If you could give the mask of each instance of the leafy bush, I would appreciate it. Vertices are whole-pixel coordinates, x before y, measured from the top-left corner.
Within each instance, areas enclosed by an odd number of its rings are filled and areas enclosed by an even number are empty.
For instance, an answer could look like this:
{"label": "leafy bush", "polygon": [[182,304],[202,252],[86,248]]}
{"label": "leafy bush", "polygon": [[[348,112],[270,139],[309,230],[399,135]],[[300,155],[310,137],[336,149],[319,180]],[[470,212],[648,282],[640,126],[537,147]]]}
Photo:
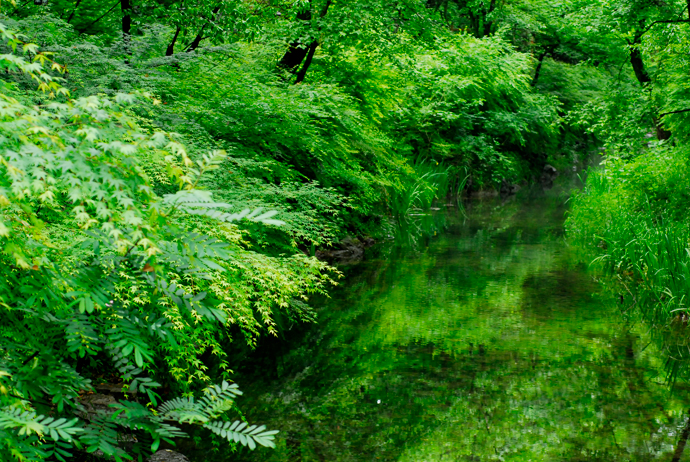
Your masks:
{"label": "leafy bush", "polygon": [[[274,227],[283,224],[270,212],[232,209],[232,205],[214,201],[211,193],[198,189],[204,177],[224,165],[226,153],[216,150],[193,161],[171,134],[143,129],[129,113],[133,103],[149,98],[145,95],[118,94],[111,98],[94,96],[66,100],[67,92],[40,65],[49,58],[8,30],[0,27],[0,32],[13,49],[21,46],[32,62],[14,54],[0,55],[2,69],[30,76],[53,102],[32,106],[0,94],[0,261],[0,306],[3,322],[0,331],[0,454],[28,461],[51,457],[64,460],[73,449],[124,459],[132,458],[117,445],[122,434],[136,435],[133,455],[156,450],[161,442],[185,436],[178,424],[195,423],[229,440],[254,448],[256,444],[271,446],[275,431],[223,419],[239,392],[234,384],[209,385],[229,373],[224,350],[233,324],[239,326],[250,343],[263,330],[274,332],[273,314],[278,311],[298,319],[310,318],[309,307],[296,301],[325,288],[324,264],[302,256],[274,259],[245,250],[233,221],[243,219]],[[112,375],[123,380],[130,397],[92,415],[83,412],[84,396],[94,391],[94,382]],[[157,195],[145,164],[165,164],[168,173],[157,172],[176,192]],[[162,399],[161,382],[167,385],[163,395],[184,391],[184,398]]]}

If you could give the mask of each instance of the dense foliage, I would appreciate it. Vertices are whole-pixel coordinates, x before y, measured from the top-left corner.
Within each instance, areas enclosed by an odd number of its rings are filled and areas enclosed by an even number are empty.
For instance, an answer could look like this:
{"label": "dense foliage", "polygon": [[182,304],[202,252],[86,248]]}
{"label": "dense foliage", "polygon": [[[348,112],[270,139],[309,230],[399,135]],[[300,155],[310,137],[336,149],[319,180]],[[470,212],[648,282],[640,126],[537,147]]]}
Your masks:
{"label": "dense foliage", "polygon": [[[569,224],[571,235],[593,248],[630,289],[624,299],[648,310],[650,321],[663,326],[686,321],[688,217],[683,206],[687,193],[687,30],[690,12],[682,1],[524,0],[277,1],[180,0],[39,0],[0,3],[0,84],[0,307],[3,311],[0,332],[0,456],[22,460],[61,459],[74,452],[144,458],[165,442],[213,434],[231,452],[239,445],[271,445],[275,432],[229,420],[238,390],[232,382],[232,353],[254,347],[263,335],[278,336],[295,323],[316,320],[309,296],[326,293],[339,273],[313,256],[347,238],[362,239],[396,234],[396,225],[415,227],[417,214],[464,192],[538,182],[547,163],[562,171],[579,165],[599,147],[605,158],[604,170],[590,175],[585,191],[577,197]],[[118,399],[96,413],[90,403],[101,387],[119,386]]]}
{"label": "dense foliage", "polygon": [[590,172],[583,191],[574,197],[572,213],[568,221],[569,232],[574,241],[588,248],[600,268],[613,277],[606,279],[619,294],[621,304],[626,311],[640,314],[651,328],[656,341],[671,358],[667,364],[669,379],[688,378],[688,335],[685,329],[688,319],[688,298],[690,294],[690,250],[690,216],[688,212],[688,164],[689,160],[687,119],[690,108],[687,91],[687,63],[685,57],[690,14],[687,2],[635,2],[593,2],[589,7],[597,16],[595,26],[614,40],[628,67],[628,77],[611,86],[605,98],[587,102],[573,120],[586,127],[602,142],[604,159],[600,168]]}

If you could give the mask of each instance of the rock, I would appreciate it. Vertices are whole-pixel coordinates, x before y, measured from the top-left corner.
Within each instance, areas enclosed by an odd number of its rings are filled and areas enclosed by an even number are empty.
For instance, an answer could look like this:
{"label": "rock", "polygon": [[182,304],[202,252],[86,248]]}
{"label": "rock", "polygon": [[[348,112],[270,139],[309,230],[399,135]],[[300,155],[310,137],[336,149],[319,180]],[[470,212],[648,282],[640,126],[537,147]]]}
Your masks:
{"label": "rock", "polygon": [[516,194],[521,188],[519,185],[510,183],[504,178],[503,177],[501,187],[499,192],[500,192],[501,197],[505,197]]}
{"label": "rock", "polygon": [[113,395],[117,399],[124,399],[126,398],[131,399],[135,397],[138,391],[135,389],[125,392],[123,388],[124,384],[120,383],[120,384],[105,383],[103,384],[99,384],[94,386],[95,390],[101,393]]}
{"label": "rock", "polygon": [[545,189],[549,189],[553,186],[553,182],[555,178],[559,175],[557,169],[549,164],[545,164],[540,178],[540,183]]}
{"label": "rock", "polygon": [[[110,418],[114,410],[110,405],[117,403],[119,401],[111,394],[95,393],[80,396],[78,400],[80,406],[78,409],[77,415],[83,419],[93,421],[97,418]],[[118,444],[116,445],[126,452],[130,452],[138,441],[135,435],[130,433],[118,433],[117,438]],[[111,386],[97,386],[96,389],[100,391],[110,391],[122,393],[122,386],[115,390],[115,385]],[[114,460],[114,458],[106,458],[102,451],[100,449],[92,454],[97,457],[103,458],[106,460]]]}
{"label": "rock", "polygon": [[337,244],[336,243],[337,248],[320,250],[316,252],[316,257],[320,260],[335,263],[351,263],[361,260],[364,256],[364,250],[369,247],[373,246],[375,243],[374,239],[368,237],[361,240],[350,237],[347,237]]}
{"label": "rock", "polygon": [[159,450],[149,458],[149,462],[189,462],[189,459],[183,455],[177,452],[170,450]]}
{"label": "rock", "polygon": [[471,196],[472,197],[478,199],[492,198],[498,196],[499,193],[494,189],[482,189],[480,190],[472,191]]}
{"label": "rock", "polygon": [[97,414],[110,413],[114,410],[108,406],[117,402],[117,400],[111,395],[97,393],[95,394],[91,394],[80,397],[79,402],[83,407],[83,411],[79,413],[80,417],[87,420],[92,420]]}

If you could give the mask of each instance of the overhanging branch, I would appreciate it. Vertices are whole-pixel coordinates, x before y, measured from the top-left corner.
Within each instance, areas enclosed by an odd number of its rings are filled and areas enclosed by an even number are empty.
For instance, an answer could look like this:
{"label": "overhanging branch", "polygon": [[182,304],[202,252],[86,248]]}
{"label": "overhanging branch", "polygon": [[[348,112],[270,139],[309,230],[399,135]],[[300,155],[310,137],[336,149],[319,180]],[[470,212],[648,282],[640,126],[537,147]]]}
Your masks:
{"label": "overhanging branch", "polygon": [[690,108],[686,109],[684,109],[666,112],[659,115],[659,118],[661,118],[667,115],[677,114],[681,113],[690,112]]}

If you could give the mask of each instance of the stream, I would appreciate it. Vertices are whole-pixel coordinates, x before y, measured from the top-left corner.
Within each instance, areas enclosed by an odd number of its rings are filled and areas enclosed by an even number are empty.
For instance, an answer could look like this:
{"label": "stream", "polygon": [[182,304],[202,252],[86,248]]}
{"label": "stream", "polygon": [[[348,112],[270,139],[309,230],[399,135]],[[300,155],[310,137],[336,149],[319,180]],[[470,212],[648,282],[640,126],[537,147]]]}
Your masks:
{"label": "stream", "polygon": [[614,294],[608,294],[587,270],[587,258],[566,244],[563,228],[567,197],[556,192],[508,199],[490,198],[469,203],[464,211],[452,206],[426,217],[428,234],[403,247],[388,241],[369,251],[364,261],[339,268],[346,274],[330,299],[311,301],[319,309],[318,323],[295,327],[280,338],[267,341],[243,360],[234,378],[246,394],[237,401],[248,421],[280,430],[276,449],[241,450],[233,460],[248,461],[615,461],[690,460],[690,453],[681,455],[690,404],[685,383],[671,387],[665,380],[664,357],[649,340],[644,325],[622,315]]}

